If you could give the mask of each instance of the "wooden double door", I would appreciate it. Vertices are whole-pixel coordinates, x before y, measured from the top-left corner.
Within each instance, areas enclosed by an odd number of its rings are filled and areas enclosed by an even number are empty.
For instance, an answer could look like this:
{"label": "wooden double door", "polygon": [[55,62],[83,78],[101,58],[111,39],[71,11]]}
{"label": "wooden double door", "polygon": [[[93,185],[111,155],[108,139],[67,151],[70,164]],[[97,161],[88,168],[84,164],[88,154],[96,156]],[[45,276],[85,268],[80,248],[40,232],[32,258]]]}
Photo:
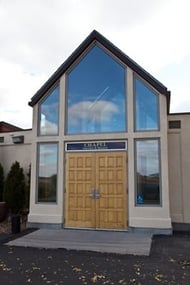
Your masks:
{"label": "wooden double door", "polygon": [[82,153],[66,153],[66,206],[65,225],[66,227],[89,228],[112,229],[127,229],[127,152],[84,152]]}

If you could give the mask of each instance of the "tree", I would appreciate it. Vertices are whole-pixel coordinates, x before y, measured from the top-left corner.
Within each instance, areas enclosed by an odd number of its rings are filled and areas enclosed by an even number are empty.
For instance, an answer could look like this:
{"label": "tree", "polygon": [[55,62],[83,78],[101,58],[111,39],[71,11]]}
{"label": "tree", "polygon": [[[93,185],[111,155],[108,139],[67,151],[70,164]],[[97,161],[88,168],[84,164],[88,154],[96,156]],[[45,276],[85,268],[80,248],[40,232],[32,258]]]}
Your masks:
{"label": "tree", "polygon": [[4,195],[4,199],[7,203],[10,209],[12,214],[17,214],[23,209],[25,200],[25,177],[23,172],[23,168],[21,168],[19,162],[15,161],[15,163],[13,163],[5,181]]}
{"label": "tree", "polygon": [[2,165],[1,164],[0,162],[0,202],[3,201],[3,197],[4,185],[4,170]]}

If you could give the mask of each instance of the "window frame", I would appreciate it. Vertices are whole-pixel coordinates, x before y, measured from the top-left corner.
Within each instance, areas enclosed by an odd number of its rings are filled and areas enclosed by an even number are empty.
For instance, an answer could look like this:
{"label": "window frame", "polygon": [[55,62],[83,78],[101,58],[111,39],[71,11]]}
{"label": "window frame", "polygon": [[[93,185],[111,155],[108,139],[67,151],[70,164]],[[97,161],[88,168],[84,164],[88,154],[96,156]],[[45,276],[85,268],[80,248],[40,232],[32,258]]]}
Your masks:
{"label": "window frame", "polygon": [[[150,132],[159,132],[160,130],[160,101],[159,99],[160,95],[158,91],[157,91],[151,86],[143,79],[139,76],[133,72],[133,114],[134,128],[134,132],[136,133],[145,132],[143,133]],[[156,107],[157,112],[157,116],[158,128],[156,129],[140,129],[138,130],[136,125],[137,121],[136,102],[136,80],[139,80],[143,85],[153,93],[154,93],[157,98],[157,109]]]}
{"label": "window frame", "polygon": [[[53,141],[51,142],[37,142],[36,162],[36,183],[35,200],[35,204],[52,205],[57,205],[58,203],[58,193],[59,171],[59,144],[57,141]],[[57,173],[56,190],[55,197],[55,201],[39,201],[39,195],[38,197],[39,191],[39,174],[40,166],[39,168],[40,160],[40,146],[42,145],[56,145],[57,147],[57,160],[56,165]]]}
{"label": "window frame", "polygon": [[[127,78],[127,67],[124,63],[108,50],[101,44],[99,42],[95,41],[94,41],[72,64],[67,70],[65,74],[65,111],[64,134],[64,135],[69,136],[82,136],[95,135],[112,134],[127,133],[128,131],[128,94],[127,83],[128,85]],[[90,132],[84,133],[79,133],[81,132],[73,133],[68,133],[68,98],[68,78],[70,73],[74,70],[75,66],[77,66],[90,51],[90,50],[94,48],[95,46],[99,47],[101,49],[109,56],[120,65],[123,67],[124,71],[124,83],[125,109],[125,129],[124,131],[120,131],[114,132],[113,131],[107,132],[96,132],[88,133]]]}
{"label": "window frame", "polygon": [[[46,93],[44,97],[42,98],[38,104],[38,109],[37,114],[38,112],[37,119],[37,136],[40,137],[46,137],[51,136],[56,137],[54,136],[59,136],[59,130],[60,112],[60,82],[56,82]],[[42,105],[51,94],[57,87],[58,89],[58,105],[57,112],[58,116],[57,127],[57,133],[55,134],[41,134],[41,125],[40,127],[41,121],[41,107]]]}
{"label": "window frame", "polygon": [[[135,138],[134,141],[134,203],[135,207],[162,207],[162,181],[161,156],[161,139],[158,137],[150,137],[145,138]],[[158,145],[158,158],[159,168],[158,166],[159,172],[159,202],[158,204],[154,204],[150,203],[150,204],[141,203],[137,203],[137,197],[138,193],[137,184],[137,142],[139,141],[157,141]]]}

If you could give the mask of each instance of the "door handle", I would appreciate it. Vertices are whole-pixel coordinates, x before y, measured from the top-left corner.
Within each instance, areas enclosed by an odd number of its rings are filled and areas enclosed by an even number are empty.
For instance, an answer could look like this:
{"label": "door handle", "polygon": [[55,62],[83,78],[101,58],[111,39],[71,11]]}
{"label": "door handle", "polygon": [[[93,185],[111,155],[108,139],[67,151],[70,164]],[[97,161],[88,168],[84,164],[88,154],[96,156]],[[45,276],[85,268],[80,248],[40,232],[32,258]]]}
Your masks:
{"label": "door handle", "polygon": [[92,189],[90,194],[88,196],[92,198],[93,199],[95,199],[95,189]]}
{"label": "door handle", "polygon": [[99,199],[100,197],[100,193],[99,189],[95,189],[95,199]]}
{"label": "door handle", "polygon": [[99,199],[100,197],[99,189],[94,189],[96,188],[92,189],[90,194],[88,196],[93,199]]}

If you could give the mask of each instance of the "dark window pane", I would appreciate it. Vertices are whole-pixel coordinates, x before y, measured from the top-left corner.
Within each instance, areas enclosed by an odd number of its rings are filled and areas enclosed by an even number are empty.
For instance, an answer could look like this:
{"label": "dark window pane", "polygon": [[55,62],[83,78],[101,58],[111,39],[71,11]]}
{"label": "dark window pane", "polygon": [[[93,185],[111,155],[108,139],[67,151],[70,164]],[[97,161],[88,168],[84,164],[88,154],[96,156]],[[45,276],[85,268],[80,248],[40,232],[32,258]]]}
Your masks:
{"label": "dark window pane", "polygon": [[169,129],[176,129],[181,128],[181,121],[179,120],[175,120],[173,121],[169,121]]}
{"label": "dark window pane", "polygon": [[57,179],[57,144],[47,144],[43,143],[45,144],[39,144],[38,151],[38,202],[56,202]]}
{"label": "dark window pane", "polygon": [[59,87],[57,86],[45,99],[40,105],[39,108],[39,134],[42,135],[56,135],[58,134],[59,108]]}
{"label": "dark window pane", "polygon": [[125,92],[125,69],[101,48],[95,45],[82,59],[67,76],[67,133],[69,134],[113,132],[121,132],[126,131]]}
{"label": "dark window pane", "polygon": [[136,201],[137,204],[160,204],[160,161],[159,140],[140,140],[136,142],[136,190],[137,194]]}
{"label": "dark window pane", "polygon": [[135,121],[135,127],[136,131],[159,130],[159,116],[158,99],[158,95],[155,93],[149,88],[140,80],[136,78],[135,81],[135,116],[136,114]]}

